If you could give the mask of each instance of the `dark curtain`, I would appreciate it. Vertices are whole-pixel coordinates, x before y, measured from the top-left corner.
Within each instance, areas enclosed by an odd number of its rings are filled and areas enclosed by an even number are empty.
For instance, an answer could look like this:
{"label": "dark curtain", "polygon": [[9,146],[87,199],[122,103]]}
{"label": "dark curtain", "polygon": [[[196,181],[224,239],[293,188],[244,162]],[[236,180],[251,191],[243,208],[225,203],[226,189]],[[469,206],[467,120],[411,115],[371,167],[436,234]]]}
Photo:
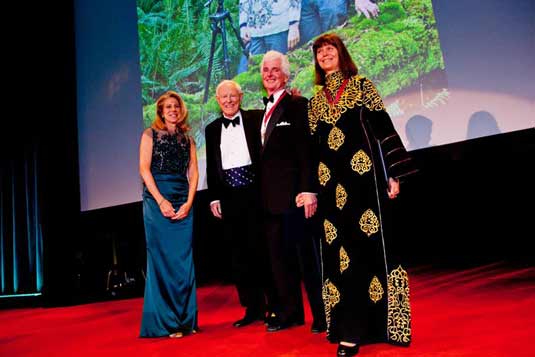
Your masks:
{"label": "dark curtain", "polygon": [[2,161],[2,171],[0,177],[1,194],[0,203],[0,296],[6,296],[41,293],[43,285],[43,244],[41,226],[38,181],[38,163],[39,157],[36,143],[18,151],[4,154],[6,156]]}

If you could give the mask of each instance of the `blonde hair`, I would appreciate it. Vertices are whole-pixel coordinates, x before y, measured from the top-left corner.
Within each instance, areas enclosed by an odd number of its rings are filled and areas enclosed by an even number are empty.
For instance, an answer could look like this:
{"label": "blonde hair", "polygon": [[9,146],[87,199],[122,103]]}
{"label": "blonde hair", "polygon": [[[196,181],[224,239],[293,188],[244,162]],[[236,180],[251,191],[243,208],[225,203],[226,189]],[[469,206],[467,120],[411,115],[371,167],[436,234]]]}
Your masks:
{"label": "blonde hair", "polygon": [[162,130],[166,129],[165,121],[163,117],[163,106],[164,101],[168,99],[173,98],[177,100],[179,104],[180,110],[179,120],[177,124],[177,127],[180,132],[185,133],[189,131],[190,127],[187,123],[188,111],[184,102],[178,93],[170,90],[161,95],[158,99],[156,103],[156,112],[155,117],[151,125],[151,127],[155,129]]}

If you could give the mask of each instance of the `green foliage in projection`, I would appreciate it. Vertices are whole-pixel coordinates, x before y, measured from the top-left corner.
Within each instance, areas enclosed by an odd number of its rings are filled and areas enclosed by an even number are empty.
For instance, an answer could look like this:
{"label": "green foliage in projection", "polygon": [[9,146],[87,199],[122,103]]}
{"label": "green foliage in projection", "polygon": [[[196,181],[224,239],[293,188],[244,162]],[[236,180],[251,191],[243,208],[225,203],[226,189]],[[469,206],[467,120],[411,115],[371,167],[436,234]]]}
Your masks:
{"label": "green foliage in projection", "polygon": [[[138,0],[137,5],[140,58],[142,77],[142,92],[144,105],[150,104],[163,92],[170,89],[183,93],[193,93],[202,91],[209,60],[209,52],[212,39],[212,33],[209,16],[216,10],[214,5],[209,9],[203,6],[204,2],[192,0],[172,0],[156,1]],[[218,38],[212,71],[212,82],[217,83],[224,77],[222,60],[221,37]],[[235,34],[227,26],[228,48],[231,58],[238,58],[240,51],[239,44],[229,38]],[[225,0],[225,8],[232,13],[237,14],[238,1]]]}
{"label": "green foliage in projection", "polygon": [[[205,125],[219,115],[219,108],[214,97],[215,87],[224,77],[221,37],[217,37],[208,103],[202,103],[207,72],[212,32],[209,17],[215,10],[215,0],[209,9],[203,7],[204,2],[192,0],[172,0],[158,1],[138,0],[138,24],[141,60],[144,115],[146,125],[150,124],[154,115],[154,102],[160,94],[169,89],[179,92],[183,97],[190,113],[189,120],[198,144],[203,145],[204,141],[203,133]],[[359,69],[359,73],[371,79],[383,97],[391,95],[412,84],[421,76],[434,70],[444,68],[444,64],[434,17],[431,0],[389,0],[379,4],[380,14],[376,19],[367,19],[363,16],[351,15],[345,27],[333,31],[342,38]],[[314,67],[310,43],[288,53],[291,69],[290,87],[298,88],[305,97],[311,97],[317,89],[314,83]],[[241,85],[244,93],[243,108],[262,108],[260,99],[264,94],[259,67],[262,55],[257,55],[249,59],[249,70],[232,78]],[[227,24],[227,40],[232,64],[231,72],[236,73],[236,66],[241,55],[241,50],[233,32]],[[238,28],[238,0],[225,0],[224,4],[234,23]]]}

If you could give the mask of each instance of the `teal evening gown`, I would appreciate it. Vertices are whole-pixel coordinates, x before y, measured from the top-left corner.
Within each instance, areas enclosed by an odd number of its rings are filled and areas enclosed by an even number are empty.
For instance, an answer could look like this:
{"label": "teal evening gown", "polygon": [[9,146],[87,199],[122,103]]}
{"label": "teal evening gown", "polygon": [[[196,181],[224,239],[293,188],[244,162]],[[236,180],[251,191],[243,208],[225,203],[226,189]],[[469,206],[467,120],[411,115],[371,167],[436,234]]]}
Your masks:
{"label": "teal evening gown", "polygon": [[[143,212],[147,252],[147,274],[140,337],[167,336],[176,332],[191,333],[197,329],[197,309],[195,277],[192,253],[192,235],[193,211],[184,219],[175,221],[163,216],[157,203],[145,186],[143,192]],[[187,176],[190,154],[190,139],[182,133],[170,134],[166,131],[160,131],[152,129],[153,143],[151,171],[157,186],[162,195],[171,202],[176,211],[187,200],[189,185]]]}

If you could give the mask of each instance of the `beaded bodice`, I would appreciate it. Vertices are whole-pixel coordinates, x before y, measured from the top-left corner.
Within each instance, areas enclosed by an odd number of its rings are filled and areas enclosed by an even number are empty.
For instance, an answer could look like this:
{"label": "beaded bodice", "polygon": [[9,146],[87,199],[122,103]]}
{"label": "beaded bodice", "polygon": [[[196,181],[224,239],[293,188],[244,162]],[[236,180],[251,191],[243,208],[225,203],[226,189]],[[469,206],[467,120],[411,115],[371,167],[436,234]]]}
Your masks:
{"label": "beaded bodice", "polygon": [[180,132],[176,133],[170,133],[164,130],[158,130],[152,129],[153,137],[153,144],[151,166],[151,171],[154,173],[166,173],[186,175],[189,164],[190,156],[190,138],[185,134]]}

